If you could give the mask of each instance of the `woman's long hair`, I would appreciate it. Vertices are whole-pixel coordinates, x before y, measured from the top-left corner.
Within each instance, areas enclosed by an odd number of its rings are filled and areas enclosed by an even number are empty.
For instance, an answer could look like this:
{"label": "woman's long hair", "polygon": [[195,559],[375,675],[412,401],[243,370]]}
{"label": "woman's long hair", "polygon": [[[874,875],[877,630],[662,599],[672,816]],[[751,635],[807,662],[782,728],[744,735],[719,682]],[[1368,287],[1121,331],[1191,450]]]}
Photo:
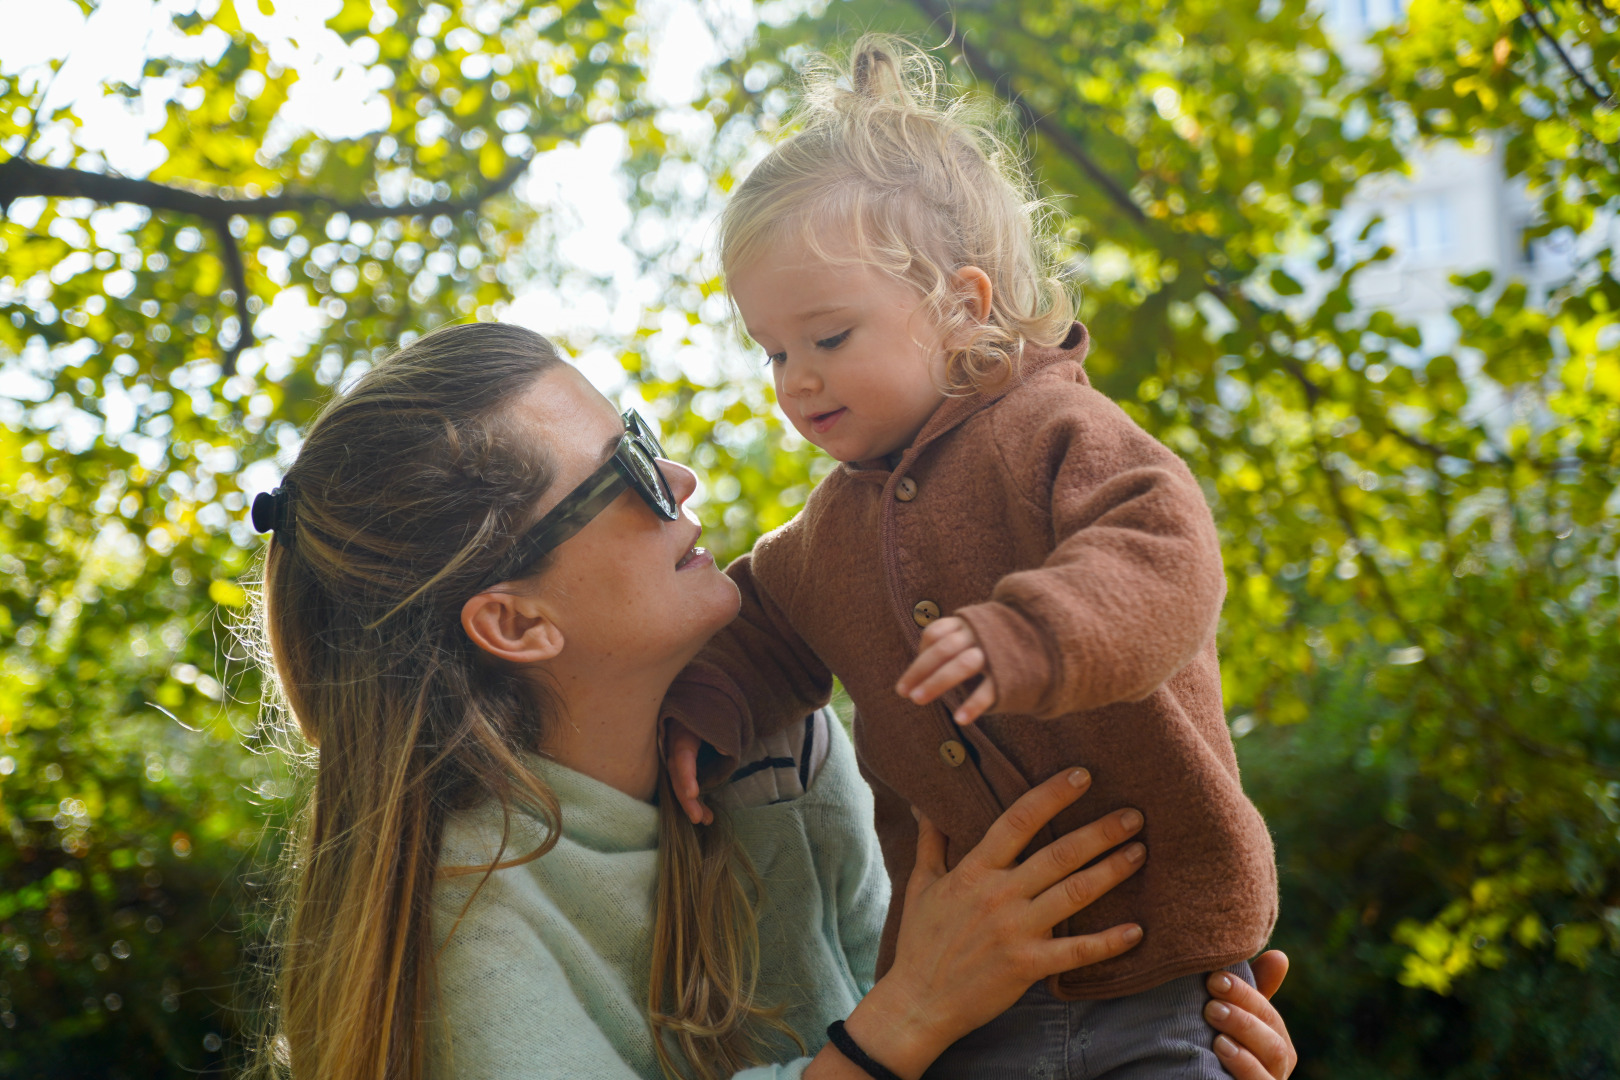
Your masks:
{"label": "woman's long hair", "polygon": [[[543,856],[557,841],[563,809],[519,756],[537,749],[556,708],[531,677],[491,659],[466,638],[459,611],[527,523],[554,476],[545,449],[509,421],[509,406],[561,359],[545,338],[512,326],[471,323],[430,333],[372,368],[320,412],[285,477],[286,510],[268,548],[256,625],[285,736],[315,761],[313,784],[290,843],[282,917],[277,919],[276,1006],[256,1064],[262,1072],[322,1080],[419,1080],[429,1057],[424,1024],[435,1008],[430,903],[447,815],[489,799],[540,820],[547,838],[538,848],[478,869],[486,874]],[[754,1018],[779,1026],[774,1013],[754,1004],[758,959],[753,909],[737,873],[751,874],[722,830],[694,828],[666,789],[660,802],[660,861],[649,1017],[665,1073],[680,1075],[665,1041],[673,1042],[704,1080],[755,1061]]]}

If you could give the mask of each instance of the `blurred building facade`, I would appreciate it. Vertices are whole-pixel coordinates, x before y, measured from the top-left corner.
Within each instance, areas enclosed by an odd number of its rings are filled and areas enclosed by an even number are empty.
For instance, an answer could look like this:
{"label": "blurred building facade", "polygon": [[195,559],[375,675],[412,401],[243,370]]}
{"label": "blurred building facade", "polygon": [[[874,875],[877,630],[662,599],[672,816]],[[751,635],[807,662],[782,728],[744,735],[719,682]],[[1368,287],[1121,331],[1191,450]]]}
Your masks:
{"label": "blurred building facade", "polygon": [[[1386,310],[1423,329],[1426,349],[1448,349],[1457,336],[1450,310],[1459,291],[1449,278],[1488,269],[1497,280],[1523,280],[1535,296],[1567,278],[1574,270],[1578,245],[1611,243],[1612,222],[1605,223],[1600,236],[1576,238],[1565,231],[1532,241],[1526,239],[1537,209],[1521,184],[1506,177],[1499,146],[1465,147],[1452,141],[1426,144],[1410,156],[1411,175],[1388,174],[1366,178],[1342,212],[1333,231],[1343,250],[1369,250],[1385,243],[1395,251],[1393,258],[1360,274],[1354,295],[1363,306]],[[1354,68],[1376,64],[1376,53],[1365,43],[1370,35],[1402,18],[1404,0],[1323,0],[1323,21],[1343,60]],[[1383,219],[1362,245],[1355,240],[1373,218]]]}

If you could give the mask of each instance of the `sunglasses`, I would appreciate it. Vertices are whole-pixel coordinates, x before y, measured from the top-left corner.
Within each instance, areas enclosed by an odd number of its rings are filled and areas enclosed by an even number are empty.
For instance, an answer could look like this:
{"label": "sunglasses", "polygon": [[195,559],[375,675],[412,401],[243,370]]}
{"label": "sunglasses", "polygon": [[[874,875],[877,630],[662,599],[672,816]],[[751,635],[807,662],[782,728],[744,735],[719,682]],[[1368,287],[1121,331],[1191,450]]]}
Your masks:
{"label": "sunglasses", "polygon": [[521,576],[545,555],[575,535],[628,488],[635,491],[660,518],[672,522],[680,516],[679,507],[656,461],[665,455],[654,433],[633,409],[621,414],[626,430],[609,459],[520,537],[495,571],[482,582],[480,590]]}

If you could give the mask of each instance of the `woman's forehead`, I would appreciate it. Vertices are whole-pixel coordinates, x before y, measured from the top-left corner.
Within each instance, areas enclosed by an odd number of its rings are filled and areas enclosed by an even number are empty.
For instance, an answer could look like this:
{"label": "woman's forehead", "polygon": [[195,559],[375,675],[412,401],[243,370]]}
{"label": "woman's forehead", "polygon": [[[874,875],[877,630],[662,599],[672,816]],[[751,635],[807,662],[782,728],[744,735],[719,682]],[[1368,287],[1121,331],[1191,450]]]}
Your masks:
{"label": "woman's forehead", "polygon": [[541,442],[556,474],[547,502],[555,500],[582,481],[604,462],[624,427],[617,409],[574,367],[561,363],[548,370],[512,404],[512,419]]}

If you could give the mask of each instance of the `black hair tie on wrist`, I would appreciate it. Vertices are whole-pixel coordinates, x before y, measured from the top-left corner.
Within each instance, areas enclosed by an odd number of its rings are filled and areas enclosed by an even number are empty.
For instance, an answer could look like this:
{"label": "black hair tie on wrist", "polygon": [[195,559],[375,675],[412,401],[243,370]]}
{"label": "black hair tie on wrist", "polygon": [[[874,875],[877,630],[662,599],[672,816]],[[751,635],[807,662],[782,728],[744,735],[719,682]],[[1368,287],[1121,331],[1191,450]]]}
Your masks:
{"label": "black hair tie on wrist", "polygon": [[844,1020],[836,1020],[829,1025],[826,1032],[829,1040],[850,1062],[860,1068],[875,1080],[901,1080],[897,1075],[867,1055],[847,1032]]}
{"label": "black hair tie on wrist", "polygon": [[288,538],[290,519],[290,492],[285,486],[279,486],[272,491],[259,493],[253,501],[250,517],[254,529],[259,533],[274,532],[284,543]]}

